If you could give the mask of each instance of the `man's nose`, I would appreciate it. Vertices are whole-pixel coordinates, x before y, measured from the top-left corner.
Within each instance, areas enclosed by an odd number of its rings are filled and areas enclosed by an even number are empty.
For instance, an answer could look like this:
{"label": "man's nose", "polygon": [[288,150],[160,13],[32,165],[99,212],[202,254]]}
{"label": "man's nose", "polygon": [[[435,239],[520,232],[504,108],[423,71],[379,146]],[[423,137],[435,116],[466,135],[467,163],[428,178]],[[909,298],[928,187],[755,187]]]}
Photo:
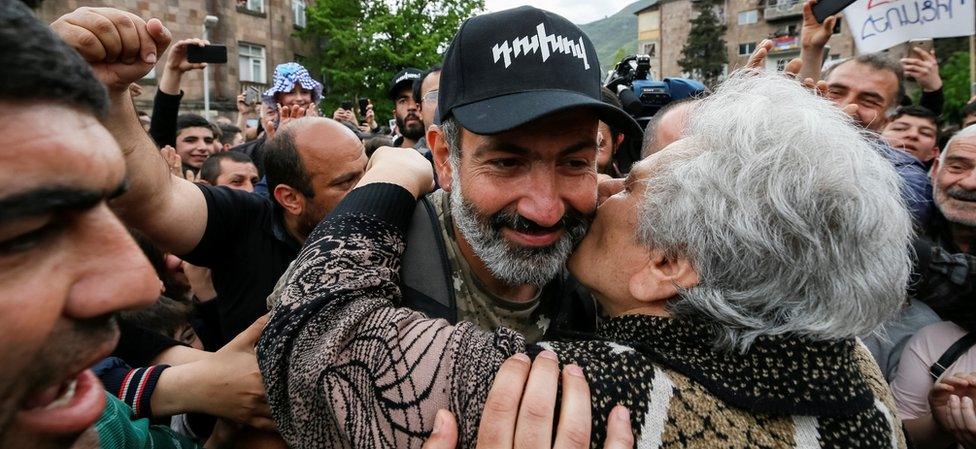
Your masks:
{"label": "man's nose", "polygon": [[144,308],[155,302],[159,294],[159,279],[148,260],[116,217],[104,206],[100,206],[91,212],[94,216],[81,225],[77,237],[72,244],[78,245],[79,259],[76,263],[78,270],[70,290],[64,313],[71,318],[81,319],[97,317],[123,310]]}
{"label": "man's nose", "polygon": [[519,202],[517,208],[519,214],[541,226],[546,227],[554,226],[561,220],[565,213],[565,205],[559,188],[554,169],[537,170],[531,174],[528,182],[524,186],[523,197]]}

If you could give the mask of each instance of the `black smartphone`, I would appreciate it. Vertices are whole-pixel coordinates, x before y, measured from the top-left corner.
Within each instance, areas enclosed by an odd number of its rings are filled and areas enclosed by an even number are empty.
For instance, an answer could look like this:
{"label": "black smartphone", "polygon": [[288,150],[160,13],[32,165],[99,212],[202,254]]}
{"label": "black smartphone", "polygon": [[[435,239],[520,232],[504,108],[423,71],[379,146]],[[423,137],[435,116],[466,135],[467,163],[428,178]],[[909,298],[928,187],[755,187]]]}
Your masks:
{"label": "black smartphone", "polygon": [[353,102],[348,100],[342,102],[340,107],[345,110],[347,110],[351,111],[353,106]]}
{"label": "black smartphone", "polygon": [[209,45],[203,46],[189,45],[187,48],[187,61],[191,63],[227,63],[227,50],[225,45]]}
{"label": "black smartphone", "polygon": [[818,23],[823,23],[827,18],[840,12],[856,0],[820,0],[812,6],[812,11]]}
{"label": "black smartphone", "polygon": [[365,118],[370,101],[369,99],[360,98],[358,101],[359,110],[361,118]]}

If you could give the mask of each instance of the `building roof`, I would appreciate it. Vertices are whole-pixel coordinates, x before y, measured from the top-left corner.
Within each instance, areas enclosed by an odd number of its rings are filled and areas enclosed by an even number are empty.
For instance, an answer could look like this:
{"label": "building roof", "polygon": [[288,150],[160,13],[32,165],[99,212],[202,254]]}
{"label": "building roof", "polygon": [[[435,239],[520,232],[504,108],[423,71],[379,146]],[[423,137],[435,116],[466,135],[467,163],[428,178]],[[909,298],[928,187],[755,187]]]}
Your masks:
{"label": "building roof", "polygon": [[651,0],[651,2],[645,7],[634,12],[634,15],[640,15],[641,13],[650,9],[657,6],[659,2],[659,0]]}

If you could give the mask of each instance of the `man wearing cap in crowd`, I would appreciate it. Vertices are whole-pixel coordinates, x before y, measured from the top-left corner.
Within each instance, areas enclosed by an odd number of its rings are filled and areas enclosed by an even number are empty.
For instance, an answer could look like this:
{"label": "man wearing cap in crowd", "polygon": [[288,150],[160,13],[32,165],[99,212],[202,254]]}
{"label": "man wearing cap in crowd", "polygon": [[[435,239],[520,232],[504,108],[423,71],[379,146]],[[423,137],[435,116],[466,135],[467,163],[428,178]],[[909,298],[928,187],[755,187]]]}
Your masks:
{"label": "man wearing cap in crowd", "polygon": [[[261,98],[264,112],[272,117],[268,120],[261,120],[274,126],[278,123],[278,106],[297,107],[304,108],[306,116],[318,116],[318,103],[322,100],[323,85],[312,78],[306,68],[295,62],[279,64],[275,69],[272,86],[261,94]],[[258,169],[260,175],[264,177],[264,145],[269,136],[275,130],[265,128],[265,134],[257,139],[233,148],[232,150],[244,153],[251,157]]]}
{"label": "man wearing cap in crowd", "polygon": [[425,131],[425,125],[421,117],[418,105],[413,96],[413,82],[421,77],[422,71],[415,68],[405,68],[396,74],[391,81],[387,96],[394,102],[393,112],[399,136],[394,141],[394,146],[406,148],[416,148]]}
{"label": "man wearing cap in crowd", "polygon": [[[562,330],[585,331],[596,327],[595,303],[565,271],[564,265],[573,247],[584,235],[597,204],[597,134],[600,120],[640,139],[640,126],[622,110],[601,101],[600,66],[593,45],[580,29],[557,15],[525,6],[502,14],[485,15],[464,24],[444,57],[438,104],[439,125],[431,127],[427,134],[442,189],[422,198],[414,213],[402,263],[403,305],[452,322],[470,321],[487,330],[504,326],[518,331],[533,343],[549,333]],[[282,288],[268,299],[273,303],[284,293]],[[460,59],[461,53],[486,57]],[[529,48],[513,49],[524,42]],[[404,95],[411,95],[405,84]]]}

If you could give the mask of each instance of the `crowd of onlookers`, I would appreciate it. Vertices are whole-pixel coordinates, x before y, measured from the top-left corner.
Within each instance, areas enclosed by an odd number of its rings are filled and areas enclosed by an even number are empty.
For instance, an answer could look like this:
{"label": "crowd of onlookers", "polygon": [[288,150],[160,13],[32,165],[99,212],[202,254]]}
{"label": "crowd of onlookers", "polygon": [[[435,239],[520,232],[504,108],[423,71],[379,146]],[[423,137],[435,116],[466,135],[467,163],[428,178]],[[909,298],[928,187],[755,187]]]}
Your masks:
{"label": "crowd of onlookers", "polygon": [[[162,22],[111,8],[82,8],[44,25],[19,0],[0,0],[0,171],[0,337],[0,447],[497,447],[976,447],[976,125],[976,98],[970,99],[958,124],[944,123],[942,82],[935,56],[920,49],[899,61],[870,53],[821,68],[833,22],[817,23],[805,3],[802,54],[780,74],[761,71],[773,42],[761,42],[747,65],[702,95],[666,104],[644,128],[622,109],[617,93],[603,87],[594,48],[579,28],[555,14],[526,6],[465,21],[439,66],[396,72],[388,87],[395,127],[380,126],[372,104],[343,104],[324,117],[323,86],[298,62],[281,63],[257,99],[242,91],[235,116],[207,117],[181,109],[181,77],[205,64],[187,62],[187,48],[208,41],[174,38]],[[136,110],[137,82],[151,69],[160,74],[151,114]],[[921,91],[915,103],[905,93],[909,82]]]}

